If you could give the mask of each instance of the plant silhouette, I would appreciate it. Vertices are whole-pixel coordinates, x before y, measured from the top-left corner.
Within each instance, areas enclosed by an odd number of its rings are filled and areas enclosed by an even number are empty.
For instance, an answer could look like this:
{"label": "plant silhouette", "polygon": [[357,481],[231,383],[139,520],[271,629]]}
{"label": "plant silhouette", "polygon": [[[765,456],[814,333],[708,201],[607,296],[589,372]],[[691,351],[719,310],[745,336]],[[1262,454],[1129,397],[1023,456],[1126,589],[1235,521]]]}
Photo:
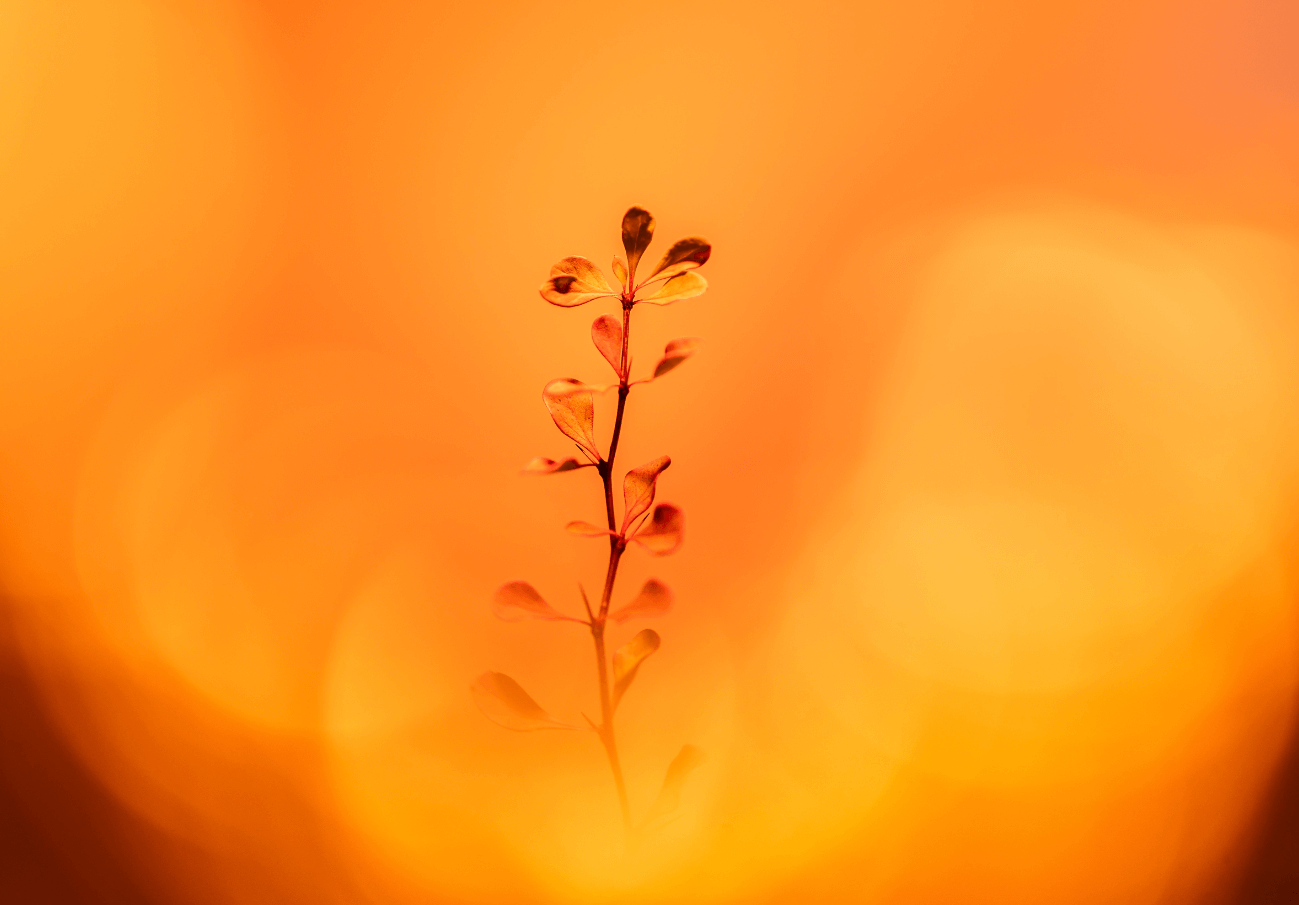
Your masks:
{"label": "plant silhouette", "polygon": [[[703,761],[701,751],[686,744],[669,765],[661,791],[639,824],[633,822],[619,756],[614,724],[615,711],[646,660],[660,648],[661,638],[653,629],[643,629],[608,658],[605,645],[606,626],[667,613],[673,602],[672,590],[656,579],[649,579],[629,604],[610,610],[620,560],[632,542],[658,557],[676,552],[683,539],[683,513],[671,503],[655,503],[658,478],[672,463],[666,454],[627,472],[623,479],[623,515],[618,521],[614,499],[615,459],[623,425],[626,400],[633,386],[646,384],[669,373],[697,351],[699,340],[687,337],[669,342],[651,374],[639,380],[630,380],[630,341],[632,313],[637,304],[665,305],[704,293],[708,283],[696,270],[709,260],[712,246],[701,237],[684,238],[671,246],[648,277],[637,283],[637,269],[654,233],[654,219],[647,210],[632,206],[622,219],[622,240],[627,259],[613,258],[614,287],[589,259],[572,255],[556,263],[539,293],[549,304],[573,308],[601,298],[619,301],[622,320],[603,313],[591,326],[592,342],[613,369],[618,382],[598,387],[572,378],[552,379],[543,390],[543,400],[559,431],[575,444],[578,455],[562,459],[534,458],[523,468],[524,475],[547,475],[593,467],[601,479],[607,520],[605,529],[579,520],[568,523],[566,531],[582,538],[608,538],[609,554],[602,592],[595,609],[579,584],[586,620],[556,611],[528,582],[514,581],[499,587],[492,602],[495,615],[506,621],[533,619],[576,622],[588,626],[594,643],[600,711],[600,723],[586,719],[607,753],[629,845],[655,820],[676,809],[686,776]],[[526,731],[541,729],[583,729],[553,718],[507,674],[486,671],[471,686],[476,703],[488,718],[509,730]],[[607,455],[601,452],[594,435],[594,395],[617,388],[616,413]]]}

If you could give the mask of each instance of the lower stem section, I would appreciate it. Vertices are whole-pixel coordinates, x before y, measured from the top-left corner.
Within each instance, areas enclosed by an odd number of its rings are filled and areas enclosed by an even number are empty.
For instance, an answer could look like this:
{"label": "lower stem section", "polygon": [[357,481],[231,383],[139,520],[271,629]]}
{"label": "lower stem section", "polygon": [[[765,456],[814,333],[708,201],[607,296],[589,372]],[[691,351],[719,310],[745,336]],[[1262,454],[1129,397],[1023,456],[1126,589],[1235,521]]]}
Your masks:
{"label": "lower stem section", "polygon": [[601,711],[600,738],[607,755],[617,792],[628,850],[634,846],[634,831],[625,783],[619,758],[613,722],[613,712],[608,677],[608,663],[604,642],[604,632],[617,570],[626,542],[617,532],[613,500],[614,462],[620,437],[626,402],[630,387],[628,383],[630,318],[632,302],[624,296],[623,303],[622,345],[618,372],[620,376],[617,407],[607,460],[600,462],[599,471],[603,485],[610,546],[609,560],[598,612],[592,620],[591,627],[596,652]]}
{"label": "lower stem section", "polygon": [[629,803],[617,748],[616,738],[613,725],[613,715],[609,690],[607,660],[604,642],[604,622],[598,619],[595,625],[591,625],[595,648],[601,705],[601,722],[599,734],[607,755],[618,795],[624,829],[630,844],[633,830]]}

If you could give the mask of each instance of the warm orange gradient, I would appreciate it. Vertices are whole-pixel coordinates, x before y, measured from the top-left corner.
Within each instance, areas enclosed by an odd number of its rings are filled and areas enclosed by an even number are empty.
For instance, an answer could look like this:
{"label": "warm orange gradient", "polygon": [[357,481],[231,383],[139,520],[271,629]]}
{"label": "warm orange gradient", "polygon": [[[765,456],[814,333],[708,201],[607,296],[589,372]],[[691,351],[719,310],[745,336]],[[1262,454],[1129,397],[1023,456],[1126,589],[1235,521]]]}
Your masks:
{"label": "warm orange gradient", "polygon": [[[24,903],[871,903],[875,905],[1176,905],[1235,901],[1291,736],[1299,669],[1294,533],[1299,509],[1299,11],[1283,0],[930,0],[828,4],[302,2],[298,0],[7,0],[0,9],[0,503],[5,693],[0,898]],[[576,582],[598,583],[606,548],[563,535],[568,519],[602,520],[599,481],[588,473],[518,478],[529,457],[569,453],[539,399],[546,380],[607,371],[587,332],[600,307],[548,307],[535,289],[562,255],[614,256],[620,214],[634,202],[656,213],[660,240],[702,234],[715,246],[706,296],[637,314],[634,352],[644,368],[673,336],[703,336],[700,354],[631,400],[620,460],[627,467],[671,453],[659,493],[688,513],[686,545],[670,560],[628,554],[616,601],[656,575],[676,590],[675,612],[652,623],[665,640],[620,711],[619,735],[634,809],[642,812],[682,743],[707,750],[674,821],[628,861],[603,754],[589,733],[505,733],[475,711],[467,686],[484,669],[506,670],[563,720],[596,708],[588,639],[580,626],[493,621],[492,590],[518,578],[577,614]]]}

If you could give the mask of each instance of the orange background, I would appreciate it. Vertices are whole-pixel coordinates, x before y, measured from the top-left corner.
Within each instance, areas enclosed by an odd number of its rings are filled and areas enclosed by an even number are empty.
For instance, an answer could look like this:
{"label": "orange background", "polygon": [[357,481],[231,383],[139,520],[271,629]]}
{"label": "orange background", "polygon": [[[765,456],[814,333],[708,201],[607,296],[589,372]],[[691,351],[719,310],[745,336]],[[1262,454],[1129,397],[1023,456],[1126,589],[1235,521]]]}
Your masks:
{"label": "orange background", "polygon": [[[281,2],[274,0],[6,0],[0,8],[0,545],[4,597],[0,894],[18,903],[543,902],[1191,903],[1252,901],[1272,872],[1299,676],[1294,535],[1299,447],[1299,8],[1282,0],[927,0],[830,4]],[[622,855],[613,790],[598,744],[586,733],[507,734],[474,710],[467,684],[485,668],[509,672],[563,720],[597,710],[588,641],[575,625],[495,622],[487,604],[496,585],[522,577],[572,614],[578,581],[599,585],[604,547],[564,536],[564,521],[602,515],[590,472],[526,481],[516,471],[530,456],[568,453],[538,398],[549,378],[608,379],[587,332],[601,305],[558,310],[536,295],[554,259],[582,253],[608,269],[622,210],[635,202],[659,218],[651,262],[674,238],[703,234],[715,244],[706,296],[636,313],[631,336],[642,369],[673,336],[704,337],[700,355],[630,400],[621,464],[672,455],[659,495],[686,510],[687,544],[669,560],[629,554],[615,602],[653,574],[676,589],[677,609],[652,623],[665,639],[619,713],[632,807],[643,813],[673,753],[687,741],[708,751],[675,819],[630,862]]]}

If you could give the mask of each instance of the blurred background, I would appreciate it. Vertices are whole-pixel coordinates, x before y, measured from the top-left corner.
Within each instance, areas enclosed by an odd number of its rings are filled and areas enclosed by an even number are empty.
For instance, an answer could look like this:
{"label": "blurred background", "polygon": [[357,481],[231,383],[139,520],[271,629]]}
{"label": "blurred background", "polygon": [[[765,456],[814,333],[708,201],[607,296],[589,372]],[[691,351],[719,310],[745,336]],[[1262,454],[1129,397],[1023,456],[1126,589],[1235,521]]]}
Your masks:
{"label": "blurred background", "polygon": [[[1288,0],[916,0],[906,3],[425,3],[412,0],[3,0],[0,30],[0,900],[21,904],[226,905],[230,903],[871,903],[875,905],[1246,905],[1299,901],[1299,481],[1299,6]],[[609,306],[558,310],[536,294],[555,259],[583,253],[607,269],[629,204],[658,216],[651,262],[675,238],[703,234],[715,244],[706,296],[635,314],[632,349],[642,370],[674,336],[704,337],[701,354],[630,400],[621,463],[672,455],[659,495],[686,510],[687,543],[674,558],[628,555],[614,603],[654,576],[676,589],[676,610],[651,623],[665,639],[619,712],[632,808],[642,814],[682,743],[706,750],[675,819],[627,859],[603,754],[589,733],[507,733],[482,718],[467,687],[486,668],[508,672],[561,720],[597,710],[588,639],[573,624],[502,624],[489,613],[494,588],[524,578],[567,613],[602,575],[604,547],[564,535],[568,519],[600,520],[599,483],[587,472],[526,480],[517,471],[532,456],[570,453],[539,400],[551,378],[608,379],[587,328]]]}

